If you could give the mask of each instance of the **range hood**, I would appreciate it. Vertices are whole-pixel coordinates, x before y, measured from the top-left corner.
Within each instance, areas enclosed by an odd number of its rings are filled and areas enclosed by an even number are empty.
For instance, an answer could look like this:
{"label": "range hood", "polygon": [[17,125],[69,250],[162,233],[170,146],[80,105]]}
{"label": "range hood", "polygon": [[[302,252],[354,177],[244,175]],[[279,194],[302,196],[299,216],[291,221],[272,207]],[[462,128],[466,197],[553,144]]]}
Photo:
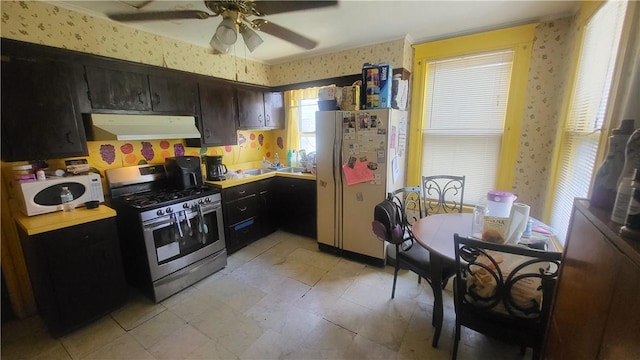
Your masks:
{"label": "range hood", "polygon": [[179,139],[200,138],[200,134],[195,125],[195,117],[191,116],[142,115],[104,114],[91,114],[91,118],[93,135],[93,140],[99,141],[106,140],[146,140],[169,139]]}

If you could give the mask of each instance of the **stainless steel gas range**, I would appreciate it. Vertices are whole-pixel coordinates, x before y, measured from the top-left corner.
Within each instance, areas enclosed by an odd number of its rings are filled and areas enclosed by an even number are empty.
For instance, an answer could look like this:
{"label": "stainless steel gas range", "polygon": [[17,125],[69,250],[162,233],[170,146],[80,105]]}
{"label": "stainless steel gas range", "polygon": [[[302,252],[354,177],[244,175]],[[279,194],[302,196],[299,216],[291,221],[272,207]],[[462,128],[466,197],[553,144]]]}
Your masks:
{"label": "stainless steel gas range", "polygon": [[164,165],[140,165],[106,170],[110,204],[117,212],[118,231],[126,274],[128,282],[156,302],[160,301],[225,267],[227,262],[220,191],[216,188],[202,184],[186,189],[171,189]]}

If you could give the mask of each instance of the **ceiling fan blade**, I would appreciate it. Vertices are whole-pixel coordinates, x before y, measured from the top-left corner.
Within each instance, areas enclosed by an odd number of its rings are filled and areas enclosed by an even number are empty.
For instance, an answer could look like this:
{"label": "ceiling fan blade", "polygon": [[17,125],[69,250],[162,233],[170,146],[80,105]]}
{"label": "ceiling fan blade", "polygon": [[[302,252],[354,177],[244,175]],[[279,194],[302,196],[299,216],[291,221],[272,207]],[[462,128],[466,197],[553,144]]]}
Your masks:
{"label": "ceiling fan blade", "polygon": [[107,17],[113,20],[125,22],[130,21],[141,21],[164,20],[189,19],[206,19],[210,17],[215,16],[203,11],[195,10],[182,10],[178,11],[160,11],[148,12],[126,13],[121,13],[107,14]]}
{"label": "ceiling fan blade", "polygon": [[303,0],[287,0],[283,1],[273,0],[275,1],[268,0],[266,1],[255,1],[255,9],[260,12],[260,16],[265,15],[269,15],[282,13],[303,10],[334,6],[338,5],[338,1],[325,1]]}
{"label": "ceiling fan blade", "polygon": [[292,43],[301,47],[308,50],[312,49],[316,47],[318,43],[317,42],[302,35],[268,21],[263,19],[256,19],[252,21],[252,26],[258,30],[274,36]]}

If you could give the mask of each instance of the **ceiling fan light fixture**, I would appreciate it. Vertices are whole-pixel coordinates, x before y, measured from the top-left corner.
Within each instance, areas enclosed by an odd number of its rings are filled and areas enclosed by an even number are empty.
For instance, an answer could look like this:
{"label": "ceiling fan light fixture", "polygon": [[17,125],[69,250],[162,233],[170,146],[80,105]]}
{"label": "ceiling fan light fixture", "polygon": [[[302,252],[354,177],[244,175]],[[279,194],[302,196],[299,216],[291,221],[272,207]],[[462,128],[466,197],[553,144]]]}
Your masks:
{"label": "ceiling fan light fixture", "polygon": [[228,45],[232,45],[236,42],[237,38],[237,33],[235,21],[229,17],[225,17],[222,21],[218,26],[215,33],[214,37],[215,37],[223,44]]}
{"label": "ceiling fan light fixture", "polygon": [[216,51],[214,52],[221,54],[225,54],[229,52],[230,46],[231,45],[224,44],[218,39],[217,34],[214,34],[210,42],[211,47]]}
{"label": "ceiling fan light fixture", "polygon": [[258,46],[264,42],[262,38],[253,30],[244,24],[241,24],[240,28],[240,32],[246,45],[250,52],[253,52]]}

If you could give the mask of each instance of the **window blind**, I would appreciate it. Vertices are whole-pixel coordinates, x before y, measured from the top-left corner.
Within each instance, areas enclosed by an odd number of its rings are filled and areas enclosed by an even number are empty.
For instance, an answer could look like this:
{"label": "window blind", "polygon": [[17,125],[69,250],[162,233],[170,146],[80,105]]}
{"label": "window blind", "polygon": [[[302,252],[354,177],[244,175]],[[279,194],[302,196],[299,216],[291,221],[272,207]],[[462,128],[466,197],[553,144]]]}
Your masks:
{"label": "window blind", "polygon": [[587,197],[591,180],[593,175],[600,136],[599,130],[603,127],[622,27],[627,2],[609,1],[600,8],[586,25],[573,90],[561,139],[557,180],[549,224],[557,230],[560,242],[564,245],[574,198],[579,197]]}
{"label": "window blind", "polygon": [[509,50],[500,51],[432,61],[428,64],[426,102],[427,107],[423,140],[422,175],[465,175],[465,203],[474,204],[486,196],[487,191],[493,189],[495,183],[507,105],[512,65],[513,51]]}

